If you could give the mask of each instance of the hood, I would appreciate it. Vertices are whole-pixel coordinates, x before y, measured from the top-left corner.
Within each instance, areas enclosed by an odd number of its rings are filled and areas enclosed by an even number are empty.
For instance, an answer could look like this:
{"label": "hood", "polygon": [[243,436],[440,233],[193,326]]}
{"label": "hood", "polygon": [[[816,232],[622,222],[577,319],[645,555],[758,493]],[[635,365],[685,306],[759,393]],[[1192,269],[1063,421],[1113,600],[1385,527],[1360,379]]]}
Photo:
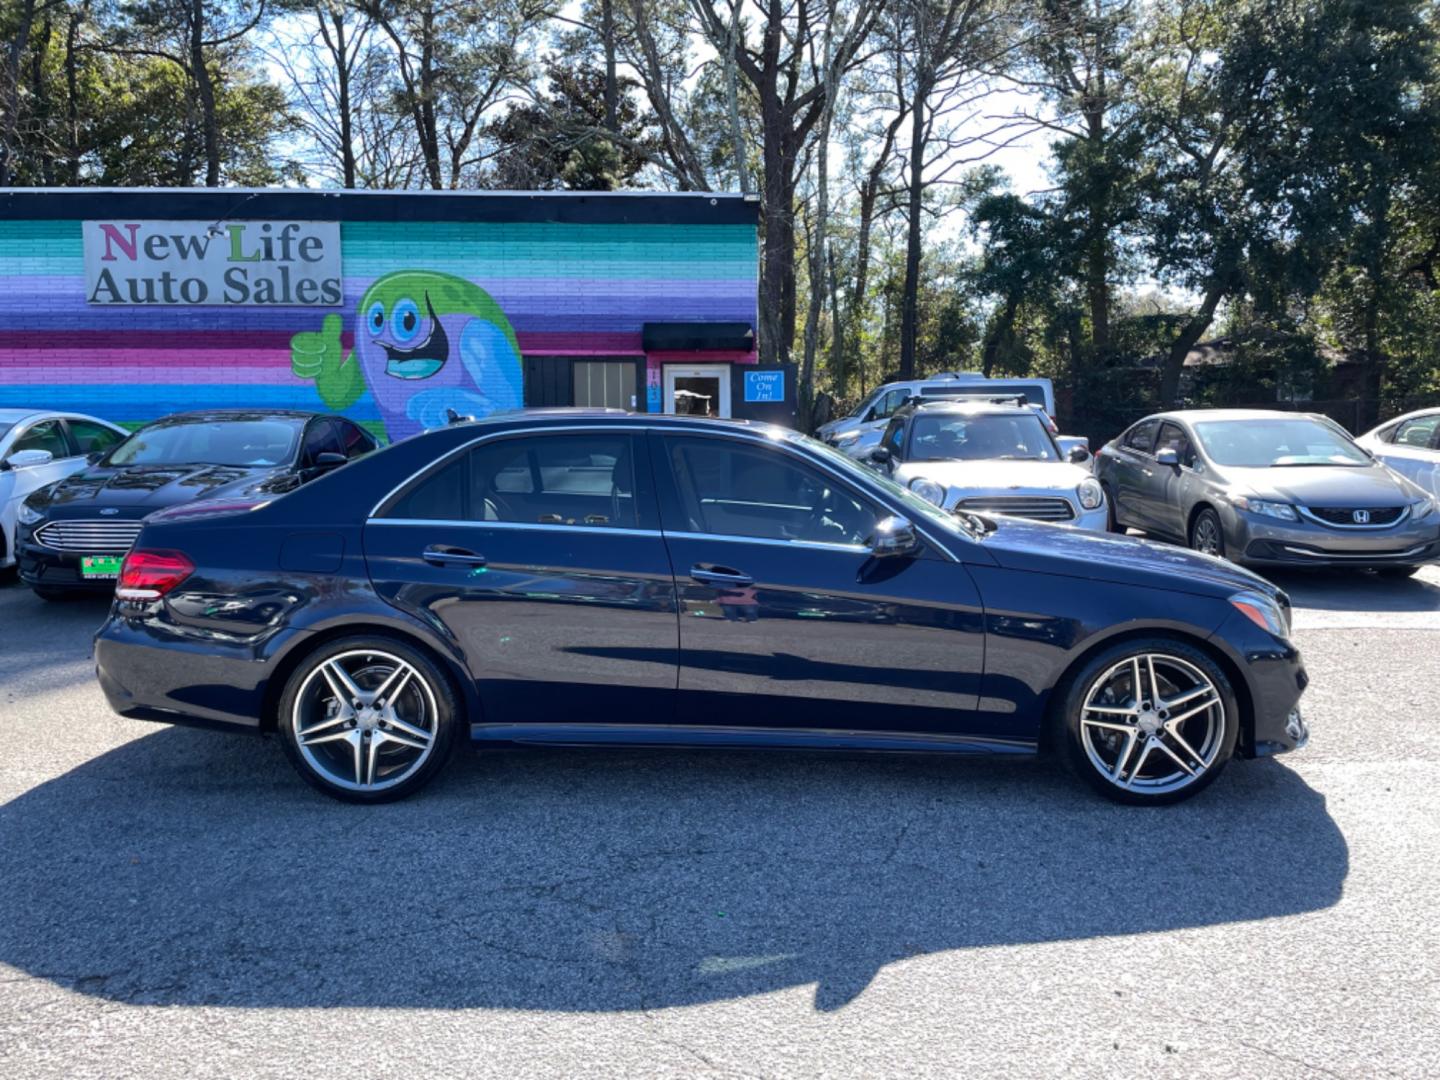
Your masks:
{"label": "hood", "polygon": [[84,517],[106,509],[118,510],[124,516],[134,518],[165,507],[226,495],[252,495],[279,494],[297,485],[298,480],[286,467],[253,467],[193,464],[187,465],[141,465],[121,467],[91,466],[32,495],[27,504],[54,517]]}
{"label": "hood", "polygon": [[1224,597],[1245,589],[1275,598],[1282,591],[1265,579],[1226,560],[1174,546],[1143,539],[1027,520],[996,516],[996,529],[983,542],[985,550],[1004,568],[1028,572],[1045,573]]}
{"label": "hood", "polygon": [[1079,465],[1060,461],[1008,460],[987,459],[970,461],[905,462],[896,470],[895,479],[903,484],[916,477],[924,477],[950,488],[962,488],[965,492],[1003,494],[1010,490],[1036,491],[1043,490],[1069,494],[1084,480],[1091,476],[1089,470]]}
{"label": "hood", "polygon": [[1304,506],[1367,507],[1398,506],[1424,497],[1424,492],[1384,465],[1356,466],[1333,466],[1246,468],[1226,467],[1222,471],[1228,481],[1247,495]]}

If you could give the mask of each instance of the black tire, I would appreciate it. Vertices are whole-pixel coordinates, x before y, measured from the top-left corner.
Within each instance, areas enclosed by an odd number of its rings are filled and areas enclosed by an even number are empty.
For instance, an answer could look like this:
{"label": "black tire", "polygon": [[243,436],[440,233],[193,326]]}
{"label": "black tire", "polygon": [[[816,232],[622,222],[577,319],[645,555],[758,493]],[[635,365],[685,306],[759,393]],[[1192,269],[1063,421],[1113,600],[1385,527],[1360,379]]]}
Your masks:
{"label": "black tire", "polygon": [[1389,566],[1377,568],[1375,572],[1378,577],[1398,580],[1411,578],[1421,569],[1423,565],[1412,565],[1410,566]]}
{"label": "black tire", "polygon": [[[1051,748],[1072,773],[1079,775],[1099,793],[1115,801],[1132,805],[1167,805],[1188,799],[1211,785],[1233,755],[1238,740],[1241,718],[1233,689],[1224,672],[1208,654],[1188,642],[1167,636],[1129,640],[1101,650],[1072,671],[1057,689],[1051,716]],[[1178,721],[1179,742],[1165,722],[1160,729],[1160,741],[1169,747],[1169,751],[1138,742],[1154,735],[1135,722],[1135,740],[1127,744],[1128,736],[1097,724],[1127,725],[1126,719],[1086,710],[1086,704],[1111,674],[1139,657],[1143,682],[1149,676],[1144,657],[1153,657],[1162,690],[1172,684],[1177,692],[1162,697],[1178,697],[1193,689],[1172,681],[1172,675],[1194,670],[1213,688],[1213,704],[1204,710],[1205,697],[1198,697],[1199,707],[1185,702],[1184,709],[1202,708],[1196,716]],[[1121,777],[1101,769],[1108,764],[1118,768]],[[1188,765],[1173,765],[1171,754],[1186,760]],[[1153,712],[1145,716],[1144,723],[1159,722]],[[1174,776],[1165,784],[1165,768]],[[1121,748],[1128,756],[1119,762]],[[1107,760],[1107,747],[1115,760]],[[1124,783],[1128,766],[1130,783]]]}
{"label": "black tire", "polygon": [[[291,763],[308,783],[333,798],[351,803],[374,804],[402,799],[428,784],[444,767],[451,754],[463,711],[448,676],[428,654],[398,639],[374,634],[333,640],[304,658],[291,675],[280,700],[276,727]],[[361,711],[341,701],[322,666],[338,661],[355,685],[370,694],[383,689],[398,660],[412,671],[398,691],[403,701],[387,710],[369,707]],[[430,732],[429,749],[422,756],[410,746],[416,762],[407,767],[407,740],[416,728]],[[301,747],[299,724],[307,734],[318,733],[326,736]],[[339,769],[350,760],[354,761],[353,780],[342,779]],[[390,767],[391,777],[383,778],[380,769]],[[359,769],[369,768],[370,783]],[[372,742],[378,745],[375,752],[367,752]]]}
{"label": "black tire", "polygon": [[1226,547],[1222,523],[1218,514],[1212,509],[1206,506],[1197,513],[1191,523],[1188,539],[1189,545],[1193,550],[1215,555],[1222,558],[1226,557]]}

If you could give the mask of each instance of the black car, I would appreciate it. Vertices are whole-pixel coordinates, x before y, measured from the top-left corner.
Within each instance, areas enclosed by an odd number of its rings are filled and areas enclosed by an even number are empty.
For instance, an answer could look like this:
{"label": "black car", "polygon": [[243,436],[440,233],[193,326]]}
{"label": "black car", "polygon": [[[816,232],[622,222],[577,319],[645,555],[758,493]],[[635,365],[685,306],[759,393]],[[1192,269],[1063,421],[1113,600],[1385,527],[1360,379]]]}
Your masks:
{"label": "black car", "polygon": [[124,716],[278,735],[307,781],[338,798],[369,803],[406,795],[433,777],[461,737],[481,744],[759,746],[1024,754],[1055,749],[1099,790],[1123,802],[1173,802],[1205,787],[1233,754],[1251,758],[1295,749],[1308,737],[1296,704],[1307,679],[1289,633],[1288,600],[1270,583],[1232,565],[1167,546],[1018,519],[946,513],[838,452],[790,431],[742,422],[562,410],[506,414],[410,438],[282,499],[214,502],[155,513],[125,561],[110,617],[95,638],[98,679],[111,705]]}
{"label": "black car", "polygon": [[282,495],[376,448],[376,439],[345,417],[292,411],[219,410],[172,415],[142,428],[108,452],[96,454],[87,468],[32,494],[19,510],[16,547],[20,577],[42,598],[56,599],[79,593],[112,592],[124,556],[140,531],[142,518],[159,509],[216,498],[266,499]]}

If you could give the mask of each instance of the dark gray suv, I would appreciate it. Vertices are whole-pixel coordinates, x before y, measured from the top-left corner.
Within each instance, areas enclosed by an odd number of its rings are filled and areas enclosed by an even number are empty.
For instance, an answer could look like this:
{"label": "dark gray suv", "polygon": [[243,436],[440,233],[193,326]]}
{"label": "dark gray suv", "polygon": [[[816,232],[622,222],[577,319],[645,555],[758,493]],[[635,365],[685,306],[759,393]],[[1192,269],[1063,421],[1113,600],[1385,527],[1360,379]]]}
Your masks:
{"label": "dark gray suv", "polygon": [[1295,413],[1259,410],[1195,410],[1154,415],[1139,422],[1097,452],[1094,468],[1112,512],[1112,528],[1131,527],[1249,565],[1322,567],[1355,566],[1404,577],[1440,555],[1440,514],[1431,495],[1376,460],[1330,421]]}

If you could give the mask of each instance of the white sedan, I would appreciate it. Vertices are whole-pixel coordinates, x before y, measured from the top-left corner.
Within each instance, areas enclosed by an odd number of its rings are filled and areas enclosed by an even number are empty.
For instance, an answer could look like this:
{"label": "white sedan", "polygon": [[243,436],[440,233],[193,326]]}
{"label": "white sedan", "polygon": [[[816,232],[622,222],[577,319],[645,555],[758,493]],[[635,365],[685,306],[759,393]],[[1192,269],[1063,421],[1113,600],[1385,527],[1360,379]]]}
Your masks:
{"label": "white sedan", "polygon": [[24,409],[0,409],[0,569],[14,564],[16,516],[21,503],[33,492],[82,469],[92,455],[104,453],[128,437],[127,431],[113,424],[88,415]]}
{"label": "white sedan", "polygon": [[1406,414],[1386,422],[1357,439],[1358,443],[1386,465],[1400,473],[1432,495],[1440,497],[1440,408],[1430,408]]}

